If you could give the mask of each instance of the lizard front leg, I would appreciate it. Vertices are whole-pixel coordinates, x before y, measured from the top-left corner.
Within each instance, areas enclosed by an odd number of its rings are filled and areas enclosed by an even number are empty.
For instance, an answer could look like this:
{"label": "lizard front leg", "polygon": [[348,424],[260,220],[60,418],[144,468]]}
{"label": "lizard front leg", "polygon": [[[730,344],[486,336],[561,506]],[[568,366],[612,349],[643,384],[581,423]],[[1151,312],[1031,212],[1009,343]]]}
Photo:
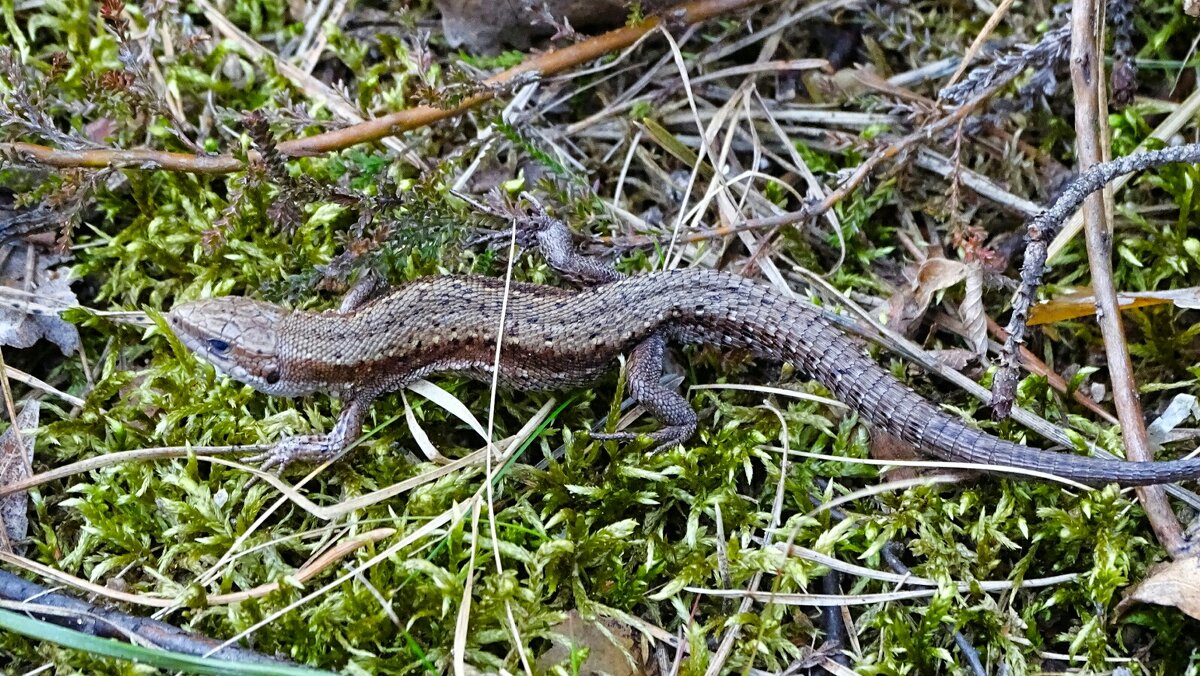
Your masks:
{"label": "lizard front leg", "polygon": [[347,446],[360,436],[370,405],[378,394],[373,392],[360,392],[345,401],[337,423],[329,433],[320,435],[303,435],[284,438],[266,451],[248,459],[253,463],[261,463],[261,468],[265,471],[274,469],[278,474],[295,461],[321,462],[335,459],[343,453]]}
{"label": "lizard front leg", "polygon": [[[379,394],[369,391],[360,391],[344,398],[343,408],[335,427],[329,433],[321,435],[300,435],[282,439],[265,452],[249,458],[250,462],[261,463],[261,468],[265,471],[273,469],[280,473],[289,465],[298,461],[320,462],[337,458],[346,447],[359,437],[370,405]],[[338,311],[342,314],[352,313],[366,304],[388,287],[386,281],[372,270],[365,270],[355,284],[344,296]]]}

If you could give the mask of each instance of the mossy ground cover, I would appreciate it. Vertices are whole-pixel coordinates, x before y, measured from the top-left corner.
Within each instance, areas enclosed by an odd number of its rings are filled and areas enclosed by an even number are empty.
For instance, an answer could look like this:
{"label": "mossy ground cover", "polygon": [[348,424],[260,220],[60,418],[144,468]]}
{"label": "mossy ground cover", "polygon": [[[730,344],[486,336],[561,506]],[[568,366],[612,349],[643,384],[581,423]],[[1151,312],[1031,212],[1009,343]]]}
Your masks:
{"label": "mossy ground cover", "polygon": [[[569,612],[677,637],[687,648],[651,650],[647,663],[681,659],[680,672],[698,674],[717,659],[728,673],[779,672],[812,656],[829,626],[817,607],[719,597],[696,589],[743,590],[762,574],[760,589],[784,594],[820,593],[829,567],[762,544],[764,535],[885,573],[893,556],[917,576],[938,581],[931,596],[846,606],[852,669],[861,674],[965,673],[969,645],[992,673],[1129,668],[1139,673],[1192,674],[1200,663],[1200,624],[1173,608],[1139,605],[1117,614],[1122,592],[1165,557],[1132,493],[989,477],[880,490],[829,510],[816,506],[887,479],[870,465],[788,457],[777,447],[854,459],[871,456],[872,439],[854,417],[820,402],[728,389],[692,389],[702,428],[686,447],[652,454],[647,443],[597,444],[583,431],[618,415],[622,383],[616,375],[585,391],[497,394],[493,438],[514,435],[549,402],[552,413],[496,477],[476,529],[469,512],[287,612],[274,614],[430,523],[470,504],[486,483],[483,465],[468,467],[327,523],[278,498],[279,492],[240,469],[193,457],[116,465],[41,486],[32,494],[28,557],[74,576],[181,604],[165,619],[218,639],[256,627],[244,644],[312,666],[355,673],[427,673],[450,669],[463,599],[470,599],[464,661],[485,673],[535,664]],[[85,190],[89,197],[69,241],[82,309],[67,314],[81,331],[84,359],[43,346],[4,352],[5,361],[87,401],[81,409],[45,397],[35,469],[137,448],[261,443],[331,428],[340,404],[327,398],[275,399],[215,375],[181,347],[159,318],[175,301],[238,293],[302,308],[331,308],[358,273],[370,267],[395,283],[434,273],[508,274],[507,248],[478,244],[478,231],[507,225],[477,213],[448,189],[468,173],[467,192],[533,190],[584,239],[632,273],[669,262],[740,268],[750,251],[735,234],[670,244],[677,216],[704,198],[716,159],[707,156],[691,193],[683,152],[698,153],[698,132],[732,96],[746,96],[732,127],[708,129],[730,145],[719,171],[769,173],[727,189],[744,203],[708,201],[692,231],[716,227],[729,207],[797,206],[808,184],[784,166],[802,161],[828,189],[881,144],[932,113],[920,104],[840,78],[787,83],[784,75],[751,78],[759,98],[739,93],[745,73],[684,85],[668,42],[655,38],[590,73],[542,82],[524,107],[505,111],[511,91],[461,117],[403,134],[399,150],[370,142],[316,157],[285,158],[269,151],[275,142],[342,124],[265,59],[215,30],[198,4],[50,1],[1,5],[0,138],[68,148],[115,147],[256,155],[245,171],[219,175],[138,167],[51,170],[15,156],[2,159],[0,181],[28,205]],[[848,297],[874,308],[902,288],[915,250],[959,259],[986,251],[1003,261],[991,275],[1016,276],[1004,247],[1023,222],[1021,215],[916,166],[903,164],[852,193],[835,208],[839,233],[827,221],[785,231],[766,258],[805,294],[798,270],[811,270]],[[437,34],[432,6],[352,6],[350,20],[323,28],[327,46],[313,73],[371,116],[424,102],[451,105],[471,93],[478,75],[520,61],[520,53],[485,58],[451,49]],[[783,30],[770,59],[828,58],[869,64],[885,78],[963,53],[988,18],[973,3],[868,1],[853,13],[833,6]],[[975,137],[931,146],[1026,199],[1044,203],[1053,192],[1043,166],[1073,166],[1071,92],[1065,70],[1032,68],[999,95]],[[1200,244],[1194,229],[1198,167],[1173,165],[1138,176],[1117,198],[1113,277],[1119,290],[1166,290],[1200,286]],[[316,504],[329,506],[437,469],[418,452],[419,433],[448,458],[462,457],[483,443],[457,416],[421,397],[396,393],[375,403],[368,440],[301,489]],[[1173,2],[1140,3],[1132,18],[1140,97],[1109,117],[1113,154],[1127,154],[1195,85],[1195,22]],[[1200,378],[1194,311],[1160,304],[1124,315],[1145,407],[1151,417]],[[761,43],[725,54],[722,48],[805,4],[781,4],[674,34],[690,78],[758,61]],[[1101,340],[1094,320],[1086,318],[1046,326],[1029,347],[1057,372],[1103,380]],[[704,348],[677,356],[685,385],[786,381],[801,391],[823,395],[821,387],[792,381],[790,369]],[[1034,376],[1019,390],[1019,404],[1110,449],[1121,447],[1117,430]],[[288,4],[260,0],[234,0],[220,8],[233,24],[277,54],[304,32]],[[0,652],[16,672],[52,662],[64,673],[132,673],[129,665],[2,634]],[[1039,442],[1015,422],[993,423],[977,400],[923,376],[886,351],[876,351],[884,365],[954,411],[1007,438]],[[1036,41],[1062,20],[1044,4],[1015,7],[995,34],[998,50]],[[396,530],[303,583],[292,575],[331,544],[379,527]],[[1044,292],[1049,298],[1090,278],[1081,240],[1056,260]],[[492,408],[487,384],[442,378],[436,381],[483,422]],[[843,574],[834,590],[851,600],[894,590],[887,578]],[[512,263],[515,280],[562,284],[536,254],[523,252]],[[759,110],[810,111],[818,98],[831,121],[788,122],[778,135]],[[910,331],[928,349],[963,347],[962,340],[930,318]],[[1077,577],[1050,586],[985,592],[980,581],[1025,581],[1066,573]],[[209,606],[206,598],[280,581],[280,590],[238,603]],[[92,310],[145,310],[152,323],[130,327]],[[1010,293],[1000,283],[985,290],[984,308],[1003,317]],[[964,291],[958,286],[941,293],[935,311],[956,307]],[[718,644],[734,625],[741,629],[728,654]],[[911,85],[932,97],[944,78]],[[569,674],[584,658],[579,650],[558,668]],[[601,109],[606,119],[572,128]]]}

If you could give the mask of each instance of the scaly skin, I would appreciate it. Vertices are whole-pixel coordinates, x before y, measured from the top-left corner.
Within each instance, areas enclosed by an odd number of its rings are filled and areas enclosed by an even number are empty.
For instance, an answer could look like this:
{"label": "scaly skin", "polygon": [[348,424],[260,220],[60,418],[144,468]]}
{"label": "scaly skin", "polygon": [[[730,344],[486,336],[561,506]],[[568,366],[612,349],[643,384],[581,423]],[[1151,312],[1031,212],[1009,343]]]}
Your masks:
{"label": "scaly skin", "polygon": [[[1039,471],[1091,484],[1143,485],[1172,482],[1200,476],[1200,460],[1127,462],[1044,451],[1006,441],[968,427],[892,377],[866,355],[860,343],[839,331],[814,307],[744,278],[708,270],[673,270],[626,277],[572,253],[565,227],[548,219],[534,223],[539,244],[551,263],[572,278],[595,284],[578,291],[515,282],[509,290],[499,373],[500,385],[522,390],[571,388],[587,384],[611,368],[620,354],[629,354],[630,393],[666,426],[651,435],[663,445],[680,444],[693,434],[697,418],[685,398],[658,385],[666,343],[705,344],[744,349],[762,357],[789,362],[822,384],[872,424],[942,459]],[[490,380],[504,289],[502,280],[475,276],[442,276],[413,281],[362,305],[324,313],[296,312],[247,298],[225,297],[183,304],[170,311],[169,324],[187,347],[223,373],[270,395],[297,396],[323,392],[347,399],[337,426],[329,435],[286,438],[263,457],[267,466],[283,466],[296,459],[321,459],[338,453],[359,434],[369,405],[376,397],[433,373],[450,372]],[[630,438],[621,434],[602,438]]]}

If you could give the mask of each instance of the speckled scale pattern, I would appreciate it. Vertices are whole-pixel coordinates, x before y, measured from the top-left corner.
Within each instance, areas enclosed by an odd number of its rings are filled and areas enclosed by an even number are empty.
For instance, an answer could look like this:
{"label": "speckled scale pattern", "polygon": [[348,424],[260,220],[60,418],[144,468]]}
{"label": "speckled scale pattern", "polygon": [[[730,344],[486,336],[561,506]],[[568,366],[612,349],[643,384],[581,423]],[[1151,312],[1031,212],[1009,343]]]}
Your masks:
{"label": "speckled scale pattern", "polygon": [[[1087,482],[1156,483],[1200,476],[1200,460],[1134,463],[1048,452],[1005,441],[968,427],[892,377],[865,354],[860,343],[842,333],[809,304],[785,298],[762,284],[728,274],[705,270],[678,270],[639,275],[577,291],[514,283],[509,290],[500,382],[516,389],[558,389],[587,384],[613,365],[616,358],[658,332],[676,343],[702,343],[742,348],[766,357],[789,360],[878,427],[945,459],[1034,469]],[[282,361],[297,370],[293,377],[314,377],[329,391],[354,381],[358,388],[381,382],[385,391],[437,371],[458,371],[477,378],[489,378],[505,287],[502,280],[469,276],[424,279],[402,287],[348,315],[294,313],[279,324]]]}

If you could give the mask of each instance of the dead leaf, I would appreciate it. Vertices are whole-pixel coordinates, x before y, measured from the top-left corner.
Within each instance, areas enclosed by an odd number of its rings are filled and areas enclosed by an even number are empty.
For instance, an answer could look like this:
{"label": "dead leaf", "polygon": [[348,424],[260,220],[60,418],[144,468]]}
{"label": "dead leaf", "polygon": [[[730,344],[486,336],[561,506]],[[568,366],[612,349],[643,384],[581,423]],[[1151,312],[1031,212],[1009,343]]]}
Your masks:
{"label": "dead leaf", "polygon": [[[464,45],[474,52],[495,52],[503,45],[526,50],[534,37],[546,37],[557,34],[571,35],[571,26],[582,29],[604,29],[619,26],[628,19],[628,8],[632,3],[627,0],[521,0],[506,2],[491,0],[434,0],[441,13],[444,36],[452,47]],[[643,13],[653,13],[679,3],[680,0],[640,0]]]}
{"label": "dead leaf", "polygon": [[[0,486],[15,483],[31,476],[34,451],[34,433],[39,424],[40,414],[40,403],[36,400],[30,400],[25,403],[13,424],[0,437]],[[0,497],[0,518],[3,522],[4,542],[0,543],[0,549],[23,555],[28,528],[27,491],[22,491]]]}
{"label": "dead leaf", "polygon": [[0,345],[21,348],[29,347],[43,338],[53,342],[65,354],[73,354],[80,346],[80,337],[75,326],[60,318],[55,311],[78,305],[78,300],[70,288],[71,280],[69,266],[62,264],[69,261],[68,257],[17,242],[0,249],[0,255],[7,254],[0,266],[0,284],[21,291],[32,291],[37,307],[15,300],[0,304]]}
{"label": "dead leaf", "polygon": [[909,331],[924,315],[937,292],[955,285],[964,280],[970,271],[967,264],[941,257],[934,257],[924,261],[917,270],[909,287],[894,294],[887,302],[888,326],[899,333],[907,336]]}
{"label": "dead leaf", "polygon": [[[929,461],[930,457],[920,453],[915,446],[883,430],[871,427],[869,431],[870,435],[870,456],[876,460],[914,462]],[[972,476],[976,473],[966,470],[947,468],[896,466],[887,469],[884,473],[888,481],[900,481],[917,478],[921,476],[944,476],[951,477]]]}
{"label": "dead leaf", "polygon": [[968,338],[975,353],[981,361],[986,361],[988,345],[987,322],[986,310],[983,303],[983,274],[982,265],[977,261],[965,264],[966,268],[964,280],[964,298],[959,308],[960,318],[967,331]]}
{"label": "dead leaf", "polygon": [[589,654],[575,673],[586,675],[632,676],[647,673],[644,655],[634,655],[635,642],[633,632],[629,627],[610,620],[594,621],[585,619],[575,610],[568,612],[565,620],[551,629],[555,635],[550,648],[536,659],[537,673],[546,673],[551,667],[567,662],[573,648],[586,648]]}
{"label": "dead leaf", "polygon": [[85,125],[84,130],[86,137],[90,140],[96,143],[107,143],[116,136],[120,129],[118,123],[110,118],[102,117]]}
{"label": "dead leaf", "polygon": [[1154,566],[1144,580],[1126,593],[1117,607],[1118,615],[1124,612],[1134,603],[1144,603],[1175,607],[1193,618],[1200,620],[1200,558],[1188,557]]}
{"label": "dead leaf", "polygon": [[[917,461],[922,459],[913,446],[897,437],[883,430],[871,427],[869,431],[870,435],[870,454],[872,458],[879,460]],[[915,478],[919,475],[916,468],[902,466],[888,469],[886,473],[889,480],[903,480]]]}
{"label": "dead leaf", "polygon": [[[1094,315],[1096,311],[1095,298],[1089,289],[1080,289],[1034,306],[1031,310],[1027,324],[1031,326],[1056,322]],[[1150,306],[1172,304],[1182,309],[1200,309],[1200,287],[1185,287],[1185,288],[1163,291],[1131,292],[1118,292],[1117,297],[1119,309],[1124,310]]]}
{"label": "dead leaf", "polygon": [[888,326],[899,333],[909,335],[912,327],[923,318],[937,293],[964,282],[964,296],[958,310],[958,314],[975,356],[982,362],[986,362],[988,341],[987,332],[987,317],[982,298],[983,288],[983,267],[977,260],[969,263],[938,257],[928,258],[919,265],[908,288],[893,294],[887,301]]}
{"label": "dead leaf", "polygon": [[970,350],[958,348],[949,348],[947,349],[935,350],[932,355],[940,363],[956,371],[963,371],[973,364],[978,364],[980,361],[979,356],[974,352]]}
{"label": "dead leaf", "polygon": [[886,302],[886,326],[897,333],[909,337],[912,328],[923,316],[926,308],[920,306],[911,289],[906,288],[896,291]]}
{"label": "dead leaf", "polygon": [[1200,419],[1200,407],[1195,396],[1183,392],[1173,397],[1171,402],[1159,417],[1147,426],[1147,434],[1153,447],[1158,448],[1170,438],[1170,433],[1189,417]]}

